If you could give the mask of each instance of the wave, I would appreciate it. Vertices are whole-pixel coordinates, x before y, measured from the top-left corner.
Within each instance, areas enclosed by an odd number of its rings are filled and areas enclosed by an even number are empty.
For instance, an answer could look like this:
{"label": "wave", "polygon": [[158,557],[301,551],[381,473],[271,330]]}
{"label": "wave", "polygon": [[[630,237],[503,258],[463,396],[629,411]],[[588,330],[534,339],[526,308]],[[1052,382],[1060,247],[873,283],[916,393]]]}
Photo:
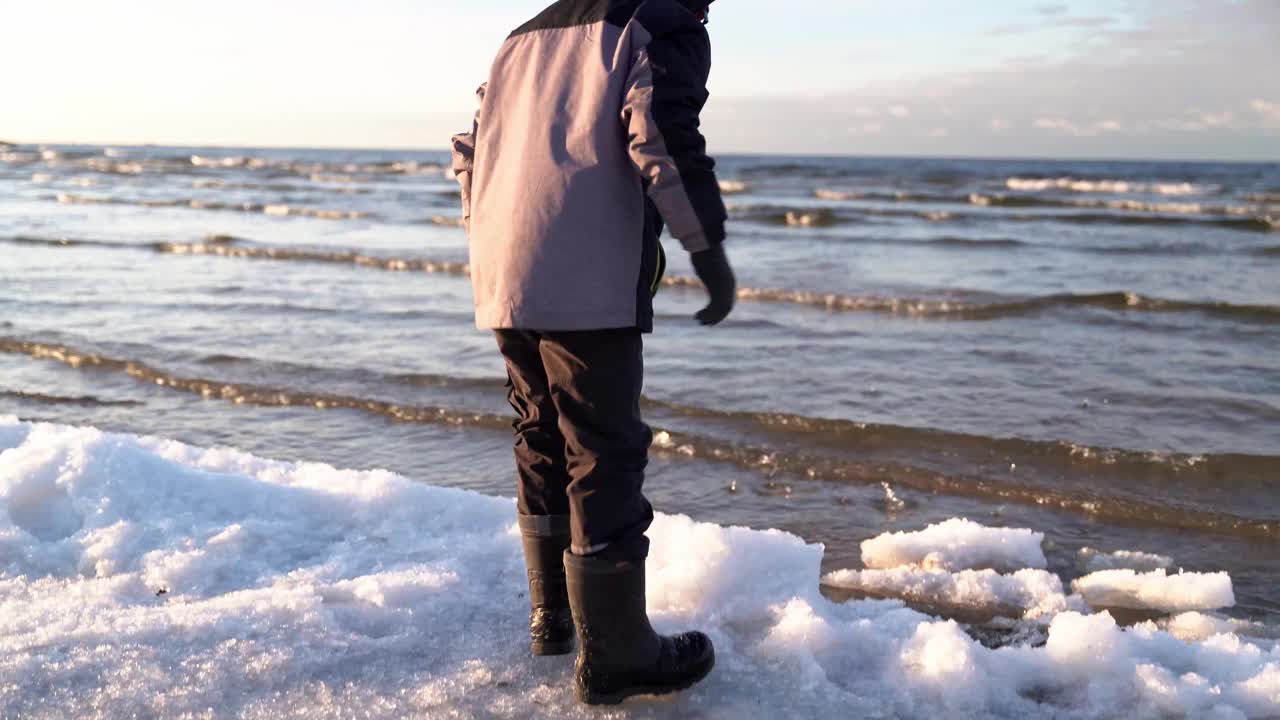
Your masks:
{"label": "wave", "polygon": [[[739,287],[737,296],[740,301],[801,305],[837,312],[868,312],[928,319],[967,321],[989,321],[1032,315],[1063,308],[1093,308],[1118,312],[1197,313],[1242,322],[1280,325],[1280,307],[1205,301],[1189,301],[1158,298],[1127,291],[1074,294],[1069,293],[1023,298],[996,297],[984,302],[953,298],[910,298],[856,295],[796,289]],[[91,246],[152,251],[170,255],[193,255],[265,260],[338,264],[389,271],[434,273],[468,277],[471,270],[466,262],[375,256],[352,251],[313,250],[241,244],[245,241],[231,236],[215,236],[203,242],[186,243],[164,242],[146,244],[33,238],[25,237],[0,239],[0,242],[57,247]],[[661,285],[674,289],[702,288],[701,281],[689,276],[666,276]],[[999,239],[988,240],[944,237],[929,242],[952,244],[986,243],[1004,247],[1020,241]]]}
{"label": "wave", "polygon": [[1094,179],[1067,176],[1054,178],[1036,177],[1008,177],[1003,184],[1010,189],[1028,192],[1042,192],[1052,190],[1060,190],[1079,193],[1132,194],[1140,193],[1178,196],[1201,195],[1210,194],[1220,189],[1216,186],[1201,185],[1183,181],[1136,181],[1120,179]]}
{"label": "wave", "polygon": [[1078,251],[1106,255],[1186,255],[1209,254],[1221,252],[1220,248],[1196,242],[1180,242],[1164,243],[1157,242],[1132,245],[1119,245],[1059,246]]}
{"label": "wave", "polygon": [[137,156],[131,151],[121,151],[110,148],[100,151],[72,151],[45,149],[36,153],[4,148],[0,160],[12,164],[27,164],[42,163],[53,168],[69,168],[104,174],[132,176],[147,174],[213,174],[227,172],[251,172],[280,176],[297,176],[316,182],[361,182],[368,178],[395,176],[437,176],[446,174],[446,166],[436,162],[408,160],[365,161],[343,162],[305,161],[260,156],[181,154],[154,156]]}
{"label": "wave", "polygon": [[223,400],[234,404],[267,407],[309,407],[322,410],[336,409],[359,410],[404,422],[481,426],[497,429],[510,429],[510,419],[492,414],[470,412],[441,407],[399,404],[381,400],[225,381],[172,374],[136,360],[122,359],[80,350],[64,345],[0,337],[0,352],[27,355],[34,358],[60,362],[74,369],[89,369],[122,373],[147,384],[197,395],[203,398]]}
{"label": "wave", "polygon": [[464,223],[462,217],[436,215],[421,221],[421,224],[428,224],[445,227],[463,227]]}
{"label": "wave", "polygon": [[1210,217],[1124,214],[1104,213],[1072,213],[1056,215],[1014,215],[1004,216],[1000,219],[1027,222],[1049,222],[1090,225],[1105,224],[1148,226],[1194,227],[1213,227],[1238,231],[1267,233],[1280,231],[1280,218],[1270,216],[1248,217]]}
{"label": "wave", "polygon": [[857,177],[873,174],[866,171],[834,167],[827,165],[799,162],[779,162],[775,163],[763,163],[746,167],[741,171],[742,175],[750,178],[763,177],[768,178],[794,176],[802,176],[808,178],[836,178]]}
{"label": "wave", "polygon": [[72,405],[98,407],[134,407],[142,405],[143,403],[131,400],[108,400],[90,396],[62,396],[33,392],[0,390],[0,398],[6,398],[39,405],[56,406]]}
{"label": "wave", "polygon": [[279,203],[267,204],[250,202],[230,203],[192,198],[155,200],[109,196],[88,196],[69,193],[59,193],[45,198],[64,204],[89,205],[123,205],[150,208],[188,208],[197,210],[228,211],[284,217],[291,216],[335,220],[367,219],[371,217],[370,212],[316,208]]}
{"label": "wave", "polygon": [[968,204],[985,207],[1030,208],[1042,207],[1058,208],[1101,209],[1152,214],[1242,217],[1246,216],[1263,217],[1257,215],[1261,208],[1245,206],[1206,205],[1201,203],[1187,202],[1148,202],[1129,199],[1123,200],[1068,200],[1049,198],[1032,195],[1013,195],[972,193],[968,197]]}
{"label": "wave", "polygon": [[756,223],[792,227],[829,227],[855,221],[851,218],[832,209],[815,207],[803,208],[793,208],[771,205],[741,205],[729,204],[728,209],[731,218],[745,220]]}
{"label": "wave", "polygon": [[264,259],[282,261],[314,262],[349,265],[390,271],[440,273],[461,276],[469,276],[470,271],[467,263],[424,259],[407,259],[373,256],[355,252],[309,250],[272,247],[250,246],[221,242],[205,243],[158,243],[150,246],[155,252],[174,255],[208,255],[232,258]]}
{"label": "wave", "polygon": [[276,192],[274,193],[292,193],[321,192],[345,195],[361,195],[373,193],[373,189],[362,187],[335,187],[320,185],[305,185],[293,183],[251,182],[230,181],[214,178],[196,178],[191,181],[191,188],[198,189],[241,190]]}
{"label": "wave", "polygon": [[[188,157],[187,161],[192,167],[214,169],[241,169],[285,172],[310,178],[314,176],[335,176],[343,178],[336,182],[356,181],[360,175],[442,175],[446,167],[440,163],[404,160],[397,160],[369,162],[311,162],[251,156],[202,156],[197,154]],[[322,182],[332,180],[316,180]]]}
{"label": "wave", "polygon": [[1280,257],[1280,246],[1271,246],[1259,248],[1254,253],[1262,256],[1275,257]]}
{"label": "wave", "polygon": [[872,297],[817,293],[806,291],[744,288],[739,291],[740,299],[795,303],[843,311],[867,311],[909,316],[964,320],[993,320],[1035,314],[1059,308],[1092,308],[1128,312],[1194,312],[1236,320],[1272,324],[1280,324],[1280,307],[1261,305],[1237,305],[1228,303],[1194,302],[1160,299],[1123,291],[1088,294],[1059,294],[1005,302],[975,303],[948,300]]}
{"label": "wave", "polygon": [[832,202],[855,202],[859,201],[883,203],[960,205],[971,204],[971,195],[948,193],[928,193],[901,191],[886,192],[881,191],[819,189],[814,191],[815,198]]}
{"label": "wave", "polygon": [[[1272,479],[1280,468],[1280,458],[1242,455],[1186,456],[1084,448],[1070,444],[978,437],[944,432],[764,413],[730,413],[646,399],[646,406],[713,420],[746,420],[756,427],[793,438],[800,436],[811,440],[764,446],[731,442],[707,436],[655,428],[654,453],[665,457],[725,463],[774,477],[780,474],[811,480],[875,485],[889,482],[899,488],[1058,509],[1101,519],[1280,540],[1280,522],[1176,506],[1145,498],[1134,498],[951,473],[895,462],[853,460],[849,457],[894,446],[905,449],[942,447],[999,454],[1001,458],[1036,459],[1092,468],[1091,474],[1108,469],[1123,476],[1142,465],[1144,482],[1150,482],[1152,466],[1182,477],[1190,473],[1214,483],[1237,472]],[[59,344],[0,337],[0,352],[59,362],[74,369],[121,373],[143,384],[244,406],[355,410],[401,422],[474,427],[509,432],[509,417],[441,406],[396,403],[374,398],[178,375],[137,360],[116,358]],[[498,381],[421,376],[424,383],[469,383],[499,389]],[[205,358],[208,364],[215,365],[241,361],[229,356]],[[836,455],[823,452],[824,446],[837,450]]]}
{"label": "wave", "polygon": [[[893,193],[820,189],[813,194],[817,199],[833,202],[855,202],[860,201],[884,203],[960,205],[1010,209],[1105,210],[1115,214],[1084,214],[1066,213],[1050,215],[1001,215],[1000,219],[1066,222],[1137,224],[1180,224],[1195,222],[1235,229],[1268,232],[1280,229],[1280,218],[1266,214],[1264,207],[1240,205],[1211,205],[1198,202],[1153,202],[1130,199],[1078,199],[1058,198],[1035,194],[970,193],[966,195],[925,194],[902,192]],[[797,224],[783,222],[790,216],[786,209],[767,206],[747,206],[737,208],[747,219],[778,224]],[[928,220],[948,219],[948,213],[925,213],[874,207],[857,206],[840,210],[883,216],[918,216]],[[982,215],[953,215],[953,219],[982,219]],[[857,219],[848,212],[837,216],[848,223]],[[1125,216],[1129,213],[1141,215],[1141,220]]]}
{"label": "wave", "polygon": [[96,247],[126,250],[145,250],[168,255],[216,256],[220,257],[337,264],[390,271],[438,273],[462,276],[470,276],[468,263],[417,258],[401,258],[374,256],[352,251],[327,251],[253,245],[247,245],[244,239],[227,235],[213,235],[200,242],[183,243],[176,242],[131,243],[125,242],[69,239],[52,239],[25,237],[0,238],[0,242],[12,244],[47,247]]}
{"label": "wave", "polygon": [[[1203,302],[1162,299],[1125,291],[1084,294],[1059,294],[1022,299],[981,302],[953,299],[908,298],[849,295],[802,290],[742,287],[738,291],[738,300],[805,305],[839,312],[870,312],[921,318],[979,321],[987,321],[1031,315],[1062,308],[1094,308],[1122,312],[1176,313],[1198,313],[1240,321],[1267,324],[1280,324],[1280,307],[1267,305],[1243,305],[1220,302]],[[701,287],[700,282],[692,278],[673,277],[664,279],[664,284],[676,287]]]}
{"label": "wave", "polygon": [[1009,238],[978,238],[955,236],[946,236],[942,237],[919,241],[924,244],[948,247],[971,248],[1007,248],[1029,246],[1027,242]]}
{"label": "wave", "polygon": [[958,218],[952,212],[873,207],[828,208],[824,207],[789,207],[774,205],[737,205],[729,204],[728,208],[731,219],[767,225],[810,228],[825,228],[862,222],[874,217],[891,217],[912,218],[933,222],[942,222]]}
{"label": "wave", "polygon": [[1192,214],[1192,206],[1141,204],[1118,201],[1113,203],[1075,202],[1009,197],[975,195],[960,201],[972,206],[996,205],[1001,207],[1058,209],[1063,212],[1043,213],[1009,213],[996,216],[971,212],[867,206],[825,207],[788,207],[773,205],[729,205],[731,219],[759,224],[795,227],[830,227],[856,223],[875,218],[912,218],[934,223],[961,222],[989,222],[995,219],[1005,222],[1097,225],[1101,224],[1146,226],[1211,227],[1241,231],[1266,233],[1280,231],[1280,217],[1265,215],[1249,215],[1250,208],[1231,207],[1208,209],[1196,207],[1202,214]]}

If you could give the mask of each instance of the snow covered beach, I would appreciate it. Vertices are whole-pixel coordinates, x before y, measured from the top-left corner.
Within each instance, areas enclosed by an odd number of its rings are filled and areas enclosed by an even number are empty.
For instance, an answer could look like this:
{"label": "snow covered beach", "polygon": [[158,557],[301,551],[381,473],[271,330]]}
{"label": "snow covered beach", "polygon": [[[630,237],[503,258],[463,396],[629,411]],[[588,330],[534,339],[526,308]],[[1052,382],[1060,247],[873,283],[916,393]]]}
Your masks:
{"label": "snow covered beach", "polygon": [[[575,706],[569,690],[569,661],[525,656],[523,572],[512,501],[409,481],[393,474],[266,460],[228,449],[204,450],[161,439],[106,434],[95,429],[28,423],[0,417],[0,717],[46,718],[79,717],[710,717],[1172,717],[1263,718],[1280,716],[1280,646],[1208,611],[1231,602],[1229,578],[1126,566],[1124,556],[1109,557],[1070,590],[1044,569],[1036,533],[952,522],[863,544],[865,570],[835,572],[828,582],[904,595],[1024,606],[1028,640],[990,650],[953,622],[928,617],[895,600],[828,601],[818,590],[822,548],[784,533],[720,527],[662,515],[653,526],[649,610],[660,631],[700,626],[715,638],[721,663],[707,683],[675,699],[636,702],[605,713]],[[1089,599],[1182,613],[1125,629],[1087,604]]]}

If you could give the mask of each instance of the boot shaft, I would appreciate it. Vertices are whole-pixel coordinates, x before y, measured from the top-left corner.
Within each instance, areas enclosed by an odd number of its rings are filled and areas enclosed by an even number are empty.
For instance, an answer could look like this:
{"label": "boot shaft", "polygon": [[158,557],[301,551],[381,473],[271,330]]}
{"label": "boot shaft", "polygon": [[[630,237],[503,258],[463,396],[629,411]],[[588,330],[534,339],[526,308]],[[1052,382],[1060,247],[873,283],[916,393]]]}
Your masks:
{"label": "boot shaft", "polygon": [[563,557],[570,544],[568,516],[521,516],[519,519],[526,565],[530,598],[530,633],[531,651],[535,656],[558,655],[573,652],[575,631],[569,606]]}
{"label": "boot shaft", "polygon": [[568,607],[568,602],[563,557],[570,544],[568,516],[529,516],[521,515],[519,519],[530,593],[531,606],[535,609],[559,609]]}
{"label": "boot shaft", "polygon": [[595,556],[581,557],[567,552],[564,559],[569,599],[580,641],[575,677],[575,693],[586,704],[615,704],[635,695],[665,694],[685,689],[705,678],[714,665],[714,651],[710,639],[701,633],[693,632],[671,637],[658,636],[647,617],[645,589],[645,567],[643,563]]}
{"label": "boot shaft", "polygon": [[623,670],[651,665],[658,654],[661,641],[649,622],[646,607],[645,568],[643,564],[628,561],[616,562],[566,553],[564,559],[569,599],[581,643],[580,666],[584,663],[597,670]]}

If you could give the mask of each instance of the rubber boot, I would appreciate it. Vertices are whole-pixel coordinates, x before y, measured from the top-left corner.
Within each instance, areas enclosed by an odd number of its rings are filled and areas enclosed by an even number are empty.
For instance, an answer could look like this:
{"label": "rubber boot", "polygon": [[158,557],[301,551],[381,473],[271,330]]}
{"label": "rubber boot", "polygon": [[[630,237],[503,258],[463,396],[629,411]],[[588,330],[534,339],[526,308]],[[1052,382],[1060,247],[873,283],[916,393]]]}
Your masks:
{"label": "rubber boot", "polygon": [[671,637],[657,635],[648,621],[645,602],[645,567],[643,562],[614,562],[593,556],[584,557],[566,553],[564,561],[567,575],[569,598],[580,641],[575,677],[575,693],[580,702],[592,705],[613,705],[635,695],[662,695],[686,689],[705,678],[714,666],[714,650],[710,639],[701,632],[691,632]]}
{"label": "rubber boot", "polygon": [[527,571],[531,606],[530,617],[531,653],[536,656],[564,655],[573,651],[575,631],[568,600],[563,556],[570,544],[569,516],[526,516],[522,515],[519,519]]}

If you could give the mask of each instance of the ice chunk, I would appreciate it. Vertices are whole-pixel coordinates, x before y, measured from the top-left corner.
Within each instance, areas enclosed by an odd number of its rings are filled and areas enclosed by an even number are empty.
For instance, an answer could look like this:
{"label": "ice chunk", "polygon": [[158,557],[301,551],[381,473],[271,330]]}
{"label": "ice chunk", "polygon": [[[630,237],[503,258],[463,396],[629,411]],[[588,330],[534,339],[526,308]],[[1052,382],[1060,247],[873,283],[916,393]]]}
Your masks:
{"label": "ice chunk", "polygon": [[1073,589],[1084,597],[1091,606],[1154,610],[1166,612],[1180,612],[1196,610],[1212,610],[1234,606],[1235,601],[1231,579],[1227,573],[1183,573],[1171,575],[1163,569],[1141,574],[1132,570],[1105,570],[1082,577],[1073,582]]}
{"label": "ice chunk", "polygon": [[1010,575],[1001,575],[992,570],[965,570],[957,573],[912,567],[886,569],[843,570],[828,574],[823,580],[826,584],[884,596],[896,597],[933,606],[951,606],[987,610],[996,615],[1037,617],[1063,611],[1068,608],[1060,577],[1043,570],[1024,569]]}
{"label": "ice chunk", "polygon": [[1197,641],[1206,640],[1216,635],[1263,630],[1262,626],[1242,620],[1220,617],[1191,610],[1163,620],[1160,625],[1175,637],[1182,640]]}
{"label": "ice chunk", "polygon": [[951,519],[920,531],[885,534],[862,543],[862,561],[868,568],[877,569],[912,566],[953,571],[965,569],[993,569],[999,571],[1014,571],[1025,568],[1044,568],[1047,564],[1042,548],[1044,534],[1027,529],[990,528],[965,519]]}
{"label": "ice chunk", "polygon": [[1170,569],[1174,563],[1171,558],[1157,554],[1135,551],[1118,551],[1110,553],[1106,553],[1090,548],[1084,548],[1079,551],[1079,560],[1081,568],[1087,573],[1093,573],[1106,570],[1121,569],[1128,569],[1141,572],[1148,572],[1160,569]]}

